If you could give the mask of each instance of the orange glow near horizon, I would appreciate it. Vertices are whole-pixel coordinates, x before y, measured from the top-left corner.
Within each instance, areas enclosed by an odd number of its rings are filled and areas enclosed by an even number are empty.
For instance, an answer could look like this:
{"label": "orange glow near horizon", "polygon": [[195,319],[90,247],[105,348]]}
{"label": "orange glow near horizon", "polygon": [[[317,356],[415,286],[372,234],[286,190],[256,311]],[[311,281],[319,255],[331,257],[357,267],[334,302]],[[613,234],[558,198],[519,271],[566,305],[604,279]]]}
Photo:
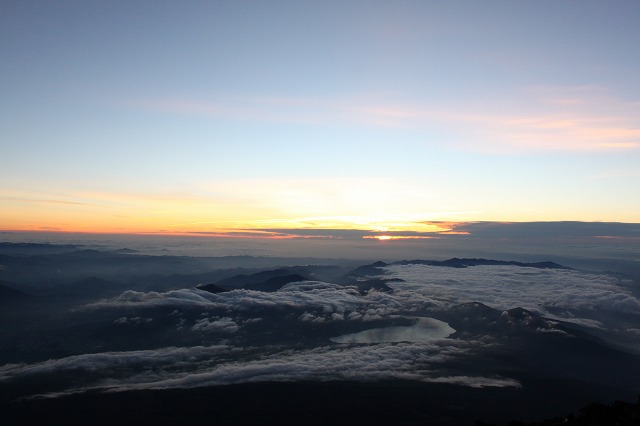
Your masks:
{"label": "orange glow near horizon", "polygon": [[174,199],[160,200],[145,198],[123,197],[120,203],[102,194],[95,204],[88,204],[95,199],[81,199],[82,203],[65,203],[36,200],[11,200],[0,213],[1,230],[10,231],[83,233],[102,234],[132,234],[201,235],[244,238],[318,238],[318,232],[305,233],[305,230],[328,230],[321,238],[328,238],[332,231],[364,231],[394,235],[404,233],[431,234],[455,232],[456,222],[428,221],[416,214],[389,214],[382,216],[372,216],[363,214],[311,216],[295,216],[267,207],[250,209],[242,203],[238,205],[219,206],[213,201],[201,200],[195,201]]}
{"label": "orange glow near horizon", "polygon": [[386,235],[377,235],[373,236],[365,236],[361,238],[368,239],[376,239],[380,241],[399,240],[418,240],[431,239],[438,238],[435,236],[406,236]]}
{"label": "orange glow near horizon", "polygon": [[[290,228],[251,228],[247,226],[240,226],[232,228],[212,228],[199,226],[191,228],[174,229],[147,227],[96,226],[91,223],[78,223],[73,227],[49,227],[27,226],[12,228],[6,227],[1,231],[16,232],[38,232],[116,235],[117,234],[144,235],[189,236],[207,238],[267,239],[274,240],[301,239],[343,239],[349,235],[340,235],[341,232],[381,232],[378,226],[372,227],[361,224],[364,226],[338,226],[296,227],[297,223],[284,223],[280,222],[279,225],[290,225]],[[381,241],[396,240],[422,240],[435,238],[439,235],[456,234],[469,234],[465,232],[450,231],[448,227],[441,228],[435,226],[428,231],[434,235],[394,235],[393,230],[381,235],[367,235],[355,238],[374,239]],[[398,232],[412,230],[408,226]],[[313,234],[318,231],[325,231],[327,233]],[[425,232],[423,226],[419,231],[411,232]],[[437,231],[431,229],[442,229]],[[334,222],[329,225],[336,225]]]}
{"label": "orange glow near horizon", "polygon": [[[527,204],[537,202],[532,200],[514,210],[503,208],[500,199],[463,192],[451,191],[445,186],[424,188],[411,180],[366,178],[227,180],[216,182],[195,182],[183,188],[172,187],[162,191],[149,187],[120,190],[109,187],[92,190],[82,186],[70,189],[58,182],[50,188],[33,187],[26,189],[0,188],[0,227],[6,231],[55,232],[108,234],[126,234],[205,235],[235,238],[328,238],[349,234],[341,231],[364,231],[357,236],[376,235],[415,237],[466,234],[464,223],[479,221],[546,221],[567,220],[559,206],[540,211],[529,209]],[[590,216],[570,218],[574,220],[592,221],[607,218],[605,205],[599,210],[576,204]],[[634,216],[617,220],[633,222]]]}

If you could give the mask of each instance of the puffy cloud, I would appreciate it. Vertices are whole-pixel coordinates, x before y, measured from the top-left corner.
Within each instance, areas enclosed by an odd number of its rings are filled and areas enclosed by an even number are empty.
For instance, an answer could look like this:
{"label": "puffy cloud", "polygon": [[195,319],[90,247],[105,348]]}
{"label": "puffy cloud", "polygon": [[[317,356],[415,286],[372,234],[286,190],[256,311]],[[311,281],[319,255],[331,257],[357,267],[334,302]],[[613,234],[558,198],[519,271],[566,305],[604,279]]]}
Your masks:
{"label": "puffy cloud", "polygon": [[342,313],[332,313],[331,318],[332,321],[344,321],[344,314]]}
{"label": "puffy cloud", "polygon": [[194,331],[207,332],[232,333],[237,332],[239,328],[238,324],[228,317],[224,317],[222,318],[204,318],[196,322],[191,329]]}
{"label": "puffy cloud", "polygon": [[[629,283],[611,276],[560,269],[547,269],[494,265],[453,268],[415,264],[403,265],[392,265],[382,268],[384,278],[399,278],[404,281],[388,282],[393,292],[370,291],[362,295],[356,287],[316,281],[306,281],[287,284],[276,292],[263,292],[241,289],[215,294],[196,289],[182,289],[163,293],[127,291],[116,297],[88,305],[86,309],[111,308],[138,308],[169,307],[174,309],[189,308],[212,310],[220,317],[232,317],[237,324],[258,312],[272,311],[293,313],[302,322],[326,323],[343,319],[347,321],[381,321],[403,315],[420,315],[439,310],[445,310],[454,305],[470,302],[479,302],[500,310],[522,307],[550,318],[558,319],[593,328],[607,329],[602,313],[607,312],[640,315],[640,302],[632,293]],[[195,326],[194,330],[214,329],[219,326],[202,323]]]}
{"label": "puffy cloud", "polygon": [[[174,308],[214,310],[225,316],[242,317],[262,311],[298,312],[299,319],[305,321],[326,322],[344,319],[346,314],[350,320],[357,319],[367,321],[384,319],[405,310],[403,302],[392,295],[384,292],[371,291],[362,296],[356,287],[313,281],[306,281],[286,285],[277,292],[264,292],[241,289],[215,294],[197,289],[185,289],[170,291],[166,293],[127,291],[115,298],[102,300],[85,306],[85,310],[104,309],[132,309],[165,307],[175,309],[169,315],[179,315],[180,311]],[[358,314],[348,315],[355,312]]]}
{"label": "puffy cloud", "polygon": [[[111,299],[104,299],[94,303],[85,306],[86,309],[107,308],[135,308],[143,306],[150,307],[173,306],[179,307],[182,306],[210,306],[214,303],[208,296],[210,293],[201,290],[185,289],[181,289],[163,293],[155,292],[142,292],[130,290],[124,292],[118,297]],[[172,314],[178,313],[175,309]]]}
{"label": "puffy cloud", "polygon": [[298,318],[302,321],[311,322],[325,322],[325,318],[321,316],[317,316],[312,313],[306,312],[306,311]]}
{"label": "puffy cloud", "polygon": [[181,289],[163,293],[151,292],[126,291],[116,298],[103,300],[87,305],[85,309],[112,308],[130,308],[172,306],[216,308],[231,309],[241,311],[264,307],[298,308],[313,307],[318,307],[327,312],[342,312],[346,309],[351,309],[366,304],[377,303],[384,303],[380,297],[362,298],[356,287],[317,282],[290,283],[277,292],[264,292],[240,289],[227,292],[214,294],[198,289]]}

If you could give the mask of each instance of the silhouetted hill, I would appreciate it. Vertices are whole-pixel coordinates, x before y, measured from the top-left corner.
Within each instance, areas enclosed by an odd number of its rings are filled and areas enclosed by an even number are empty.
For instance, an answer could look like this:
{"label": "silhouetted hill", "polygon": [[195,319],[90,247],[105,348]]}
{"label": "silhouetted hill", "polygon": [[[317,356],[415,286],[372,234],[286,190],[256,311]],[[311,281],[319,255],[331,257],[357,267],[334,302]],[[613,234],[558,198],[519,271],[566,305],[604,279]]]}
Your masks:
{"label": "silhouetted hill", "polygon": [[[5,390],[1,407],[6,424],[17,425],[41,424],[44,418],[49,425],[105,425],[122,424],[149,425],[269,424],[350,425],[356,424],[377,425],[507,425],[511,426],[574,425],[630,426],[638,424],[638,404],[620,401],[608,404],[581,402],[590,391],[599,396],[599,389],[583,390],[578,383],[563,381],[553,383],[545,381],[531,384],[531,388],[515,392],[511,389],[489,388],[468,388],[445,384],[398,382],[365,383],[351,382],[308,382],[280,383],[266,382],[187,389],[148,390],[107,393],[90,392],[62,395],[56,398],[13,399],[10,390]],[[564,416],[530,423],[514,420],[520,418],[528,422],[553,415],[558,409]],[[568,394],[567,401],[546,403],[546,398],[552,398]],[[575,415],[566,415],[580,406],[584,407]]]}
{"label": "silhouetted hill", "polygon": [[[602,426],[635,426],[640,425],[640,395],[637,402],[633,403],[625,401],[616,401],[610,404],[606,404],[595,402],[589,404],[581,408],[577,414],[571,413],[567,415],[551,418],[539,422],[527,423],[515,420],[508,423],[508,426],[558,426],[562,425],[591,426],[595,425]],[[475,424],[480,424],[480,421]]]}
{"label": "silhouetted hill", "polygon": [[261,282],[249,284],[243,287],[246,289],[267,292],[274,292],[278,290],[285,285],[292,282],[307,281],[307,278],[301,275],[297,274],[290,274],[292,275],[281,276],[277,276],[273,277]]}
{"label": "silhouetted hill", "polygon": [[353,283],[358,289],[361,293],[365,293],[371,290],[386,292],[390,292],[394,291],[386,283],[393,282],[404,282],[404,280],[396,278],[391,279],[375,279],[357,280]]}
{"label": "silhouetted hill", "polygon": [[33,255],[40,254],[44,254],[63,253],[78,250],[78,246],[69,244],[64,244],[32,243],[20,243],[0,242],[0,253],[5,254]]}
{"label": "silhouetted hill", "polygon": [[555,321],[551,321],[523,308],[518,307],[503,311],[495,309],[478,302],[472,302],[455,306],[441,315],[456,331],[457,335],[466,334],[489,334],[500,336],[520,335],[528,333],[541,333],[546,332],[567,333],[561,324]]}
{"label": "silhouetted hill", "polygon": [[122,254],[134,254],[139,252],[136,250],[131,249],[127,248],[124,248],[120,249],[114,250],[115,253]]}
{"label": "silhouetted hill", "polygon": [[353,269],[344,276],[349,279],[358,278],[369,276],[375,276],[379,275],[383,272],[381,268],[387,266],[388,264],[381,261],[378,261],[368,265],[363,265]]}
{"label": "silhouetted hill", "polygon": [[0,303],[10,303],[31,300],[32,296],[17,290],[11,287],[9,283],[0,280]]}
{"label": "silhouetted hill", "polygon": [[53,296],[67,296],[90,297],[94,297],[112,295],[118,294],[127,289],[126,285],[122,283],[92,276],[74,282],[69,284],[61,285],[48,289],[42,293]]}
{"label": "silhouetted hill", "polygon": [[273,270],[263,271],[251,274],[239,274],[226,278],[220,280],[214,283],[216,286],[228,289],[245,288],[246,286],[264,281],[275,276],[280,276],[287,275],[291,273],[288,269],[282,268]]}
{"label": "silhouetted hill", "polygon": [[[295,267],[281,268],[263,271],[251,274],[240,274],[220,280],[211,285],[214,293],[216,288],[226,291],[236,289],[243,289],[267,292],[274,292],[290,282],[305,281],[309,280],[308,276],[315,275],[304,267]],[[208,285],[198,288],[208,291]]]}
{"label": "silhouetted hill", "polygon": [[214,284],[210,283],[212,284],[201,285],[197,286],[198,289],[206,291],[212,293],[216,294],[217,293],[225,292],[229,291],[229,290],[219,287]]}

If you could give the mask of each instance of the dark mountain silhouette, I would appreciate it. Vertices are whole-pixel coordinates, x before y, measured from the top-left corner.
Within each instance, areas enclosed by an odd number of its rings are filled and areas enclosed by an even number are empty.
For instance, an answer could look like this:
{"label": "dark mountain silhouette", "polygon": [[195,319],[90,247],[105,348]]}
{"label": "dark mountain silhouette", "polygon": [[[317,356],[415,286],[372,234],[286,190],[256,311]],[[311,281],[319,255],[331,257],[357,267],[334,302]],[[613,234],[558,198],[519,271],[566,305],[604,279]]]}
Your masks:
{"label": "dark mountain silhouette", "polygon": [[[297,264],[310,265],[318,259],[299,258],[298,259],[242,256],[204,257],[166,255],[162,256],[132,254],[126,250],[122,251],[79,250],[72,246],[64,246],[56,252],[58,246],[0,245],[0,279],[26,288],[41,289],[70,284],[91,277],[100,277],[106,280],[126,283],[129,289],[145,289],[157,291],[195,286],[199,283],[212,283],[232,275],[237,275],[239,271],[228,271],[237,268],[242,268],[253,273],[270,268],[277,268],[284,264]],[[353,261],[338,260],[336,265],[320,266],[294,266],[262,278],[256,277],[255,282],[264,281],[272,276],[298,273],[311,279],[324,279],[329,280],[344,273],[343,264],[353,265]],[[229,288],[240,288],[231,282]]]}
{"label": "dark mountain silhouette", "polygon": [[[475,360],[485,369],[499,360],[499,369],[509,366],[510,376],[518,378],[519,374],[543,374],[547,377],[552,377],[570,380],[577,378],[586,383],[614,383],[621,388],[636,389],[640,379],[640,356],[622,351],[589,334],[576,329],[575,325],[556,320],[550,320],[520,307],[503,311],[497,310],[477,302],[458,305],[436,316],[445,321],[457,331],[449,337],[460,339],[471,339],[483,336],[491,336],[504,344],[508,350],[497,350],[494,354],[489,348],[487,358]],[[602,368],[603,365],[616,365],[615,369]]]}
{"label": "dark mountain silhouette", "polygon": [[225,278],[215,282],[216,286],[227,289],[231,289],[244,288],[248,285],[259,283],[276,276],[282,276],[291,274],[291,270],[284,268],[280,268],[273,270],[263,271],[251,274],[240,274]]}
{"label": "dark mountain silhouette", "polygon": [[127,248],[121,248],[123,249],[118,249],[114,251],[115,253],[120,254],[134,254],[139,252],[136,250],[131,249]]}
{"label": "dark mountain silhouette", "polygon": [[29,255],[42,254],[63,253],[78,250],[79,246],[68,244],[31,243],[20,243],[0,242],[0,253],[5,254],[12,254]]}
{"label": "dark mountain silhouette", "polygon": [[215,293],[220,293],[230,291],[222,288],[212,283],[209,284],[203,285],[198,285],[196,288],[212,293],[217,294]]}
{"label": "dark mountain silhouette", "polygon": [[64,285],[59,285],[53,288],[47,289],[44,293],[48,295],[70,296],[87,297],[95,297],[113,295],[119,294],[127,289],[126,285],[122,283],[105,279],[98,277],[92,276]]}
{"label": "dark mountain silhouette", "polygon": [[32,296],[29,295],[13,288],[12,288],[11,284],[0,280],[0,303],[11,303],[25,301],[32,299]]}
{"label": "dark mountain silhouette", "polygon": [[559,333],[566,332],[564,327],[560,323],[546,319],[532,312],[520,307],[513,308],[506,311],[502,311],[490,307],[478,302],[472,302],[454,306],[441,316],[457,331],[457,335],[466,334],[491,334],[499,336],[520,335],[530,333],[550,332],[555,331]]}
{"label": "dark mountain silhouette", "polygon": [[66,255],[76,257],[93,258],[105,258],[113,256],[115,254],[109,252],[92,249],[81,249],[83,250],[78,250],[71,252]]}
{"label": "dark mountain silhouette", "polygon": [[[538,422],[526,423],[521,421],[513,420],[508,423],[508,426],[558,426],[563,425],[590,426],[594,425],[605,426],[635,426],[640,425],[640,395],[635,403],[617,400],[610,404],[606,404],[598,402],[593,402],[581,408],[577,414],[571,413],[567,415],[551,418]],[[475,425],[483,424],[480,420]]]}
{"label": "dark mountain silhouette", "polygon": [[357,280],[353,283],[358,289],[361,293],[365,293],[371,290],[386,292],[391,292],[394,290],[388,286],[387,283],[392,282],[404,282],[404,280],[396,278],[391,279],[377,279]]}
{"label": "dark mountain silhouette", "polygon": [[[151,424],[159,426],[181,424],[311,424],[426,425],[499,425],[518,426],[567,425],[637,426],[640,404],[622,401],[607,404],[582,401],[592,389],[581,390],[576,383],[565,381],[531,383],[531,388],[515,392],[510,389],[463,388],[456,385],[402,382],[375,383],[343,382],[299,382],[291,383],[265,382],[186,389],[149,390],[106,393],[95,392],[73,393],[54,398],[13,398],[7,391],[4,404],[0,405],[6,424],[40,424],[45,417],[49,424],[82,425]],[[559,395],[569,395],[568,402],[554,403],[553,398]],[[563,416],[535,422],[531,420],[553,416],[559,411]],[[591,400],[601,398],[600,392],[597,388]],[[551,403],[545,403],[546,398],[552,398]],[[578,414],[565,414],[576,410]],[[512,419],[524,418],[527,422]]]}
{"label": "dark mountain silhouette", "polygon": [[292,275],[278,276],[273,277],[261,282],[253,283],[247,285],[242,288],[246,289],[267,292],[274,292],[279,290],[283,286],[292,282],[307,281],[308,279],[301,275],[297,274],[290,274]]}
{"label": "dark mountain silhouette", "polygon": [[388,264],[381,261],[378,261],[368,265],[363,265],[356,268],[348,272],[345,276],[347,279],[360,278],[370,276],[377,276],[383,273],[382,267],[388,266]]}
{"label": "dark mountain silhouette", "polygon": [[239,274],[240,273],[255,272],[259,269],[253,270],[249,270],[245,268],[234,268],[232,269],[220,269],[207,272],[188,274],[179,274],[175,273],[167,275],[155,274],[142,276],[136,279],[136,283],[142,288],[153,291],[165,291],[182,288],[187,288],[202,285],[203,282],[208,283],[213,283]]}
{"label": "dark mountain silhouette", "polygon": [[263,271],[247,275],[248,274],[240,274],[214,282],[216,286],[227,289],[235,289],[239,288],[250,289],[258,289],[253,286],[259,285],[273,278],[286,276],[296,274],[300,274],[300,272],[307,272],[300,268],[280,268],[276,269]]}

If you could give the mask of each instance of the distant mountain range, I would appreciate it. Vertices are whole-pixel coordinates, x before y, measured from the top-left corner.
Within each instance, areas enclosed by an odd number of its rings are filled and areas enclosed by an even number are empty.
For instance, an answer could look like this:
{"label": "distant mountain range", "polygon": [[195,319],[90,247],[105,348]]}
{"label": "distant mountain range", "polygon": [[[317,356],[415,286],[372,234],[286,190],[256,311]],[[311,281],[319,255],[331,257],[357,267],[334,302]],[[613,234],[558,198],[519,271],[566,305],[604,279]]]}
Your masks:
{"label": "distant mountain range", "polygon": [[[529,263],[528,262],[508,261],[484,259],[480,258],[452,258],[444,261],[422,260],[404,260],[390,263],[396,265],[419,264],[433,266],[435,266],[462,268],[474,266],[511,266],[528,267],[544,269],[570,269],[566,267],[550,261]],[[378,262],[377,266],[385,266],[383,262]]]}

